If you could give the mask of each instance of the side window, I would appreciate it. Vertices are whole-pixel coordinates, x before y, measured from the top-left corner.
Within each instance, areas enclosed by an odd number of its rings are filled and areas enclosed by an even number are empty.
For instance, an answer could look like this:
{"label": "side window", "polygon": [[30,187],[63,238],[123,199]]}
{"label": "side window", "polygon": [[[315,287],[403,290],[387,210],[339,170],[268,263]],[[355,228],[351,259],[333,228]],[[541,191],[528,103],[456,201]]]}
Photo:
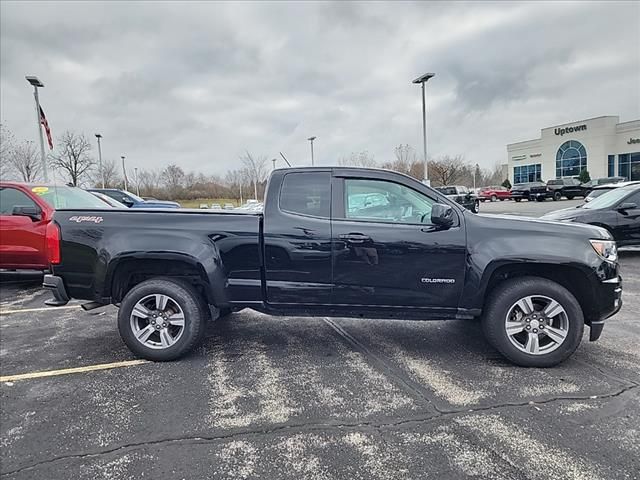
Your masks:
{"label": "side window", "polygon": [[633,194],[627,198],[624,202],[625,203],[635,203],[640,209],[640,192],[635,192],[637,193]]}
{"label": "side window", "polygon": [[331,192],[331,177],[329,172],[310,172],[306,173],[290,173],[285,175],[280,193],[279,204],[281,210],[292,213],[326,218],[330,218]]}
{"label": "side window", "polygon": [[345,200],[345,217],[349,219],[414,224],[425,223],[429,224],[432,206],[435,201],[412,189],[392,182],[378,180],[356,179],[345,179],[344,184]]}
{"label": "side window", "polygon": [[17,189],[7,187],[0,189],[0,215],[11,215],[15,206],[30,206],[37,207],[36,203],[25,194]]}

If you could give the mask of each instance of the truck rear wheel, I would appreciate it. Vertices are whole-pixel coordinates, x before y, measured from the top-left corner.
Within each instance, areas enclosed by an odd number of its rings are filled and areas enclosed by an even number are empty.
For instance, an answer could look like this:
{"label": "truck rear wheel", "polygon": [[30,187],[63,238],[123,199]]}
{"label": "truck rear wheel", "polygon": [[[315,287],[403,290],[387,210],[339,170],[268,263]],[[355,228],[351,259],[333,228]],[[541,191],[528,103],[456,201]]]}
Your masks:
{"label": "truck rear wheel", "polygon": [[203,338],[207,317],[203,302],[194,287],[187,283],[177,280],[151,279],[138,284],[129,291],[122,301],[118,315],[118,326],[121,337],[130,350],[137,356],[154,361],[170,361],[183,356],[192,350]]}
{"label": "truck rear wheel", "polygon": [[550,280],[537,277],[519,277],[499,285],[491,294],[488,300],[482,322],[487,341],[508,359],[518,365],[526,367],[550,367],[558,364],[570,357],[580,344],[584,328],[584,319],[582,310],[576,298],[564,287]]}

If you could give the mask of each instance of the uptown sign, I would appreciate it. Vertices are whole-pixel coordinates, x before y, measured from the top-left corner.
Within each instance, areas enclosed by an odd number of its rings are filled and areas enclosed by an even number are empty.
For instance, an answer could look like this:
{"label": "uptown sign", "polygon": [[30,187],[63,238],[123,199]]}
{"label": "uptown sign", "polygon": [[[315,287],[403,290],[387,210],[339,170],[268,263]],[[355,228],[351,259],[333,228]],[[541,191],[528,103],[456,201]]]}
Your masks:
{"label": "uptown sign", "polygon": [[556,136],[557,135],[562,136],[567,133],[571,133],[581,131],[585,131],[587,130],[587,126],[588,125],[584,124],[583,125],[573,126],[561,128],[555,128],[554,132]]}

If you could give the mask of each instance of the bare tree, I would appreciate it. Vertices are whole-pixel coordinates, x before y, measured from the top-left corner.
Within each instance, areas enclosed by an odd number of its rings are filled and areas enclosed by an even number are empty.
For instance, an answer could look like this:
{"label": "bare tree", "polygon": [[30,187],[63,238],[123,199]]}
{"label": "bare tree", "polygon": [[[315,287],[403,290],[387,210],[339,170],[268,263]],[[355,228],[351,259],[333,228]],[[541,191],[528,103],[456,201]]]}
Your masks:
{"label": "bare tree", "polygon": [[170,164],[163,170],[162,175],[167,192],[172,199],[178,198],[185,184],[185,174],[182,168],[174,164]]}
{"label": "bare tree", "polygon": [[73,185],[77,186],[80,180],[91,171],[95,164],[94,159],[88,154],[91,150],[91,144],[87,137],[83,134],[79,134],[69,131],[65,131],[58,139],[58,153],[50,155],[50,162],[53,167],[61,170],[66,174]]}
{"label": "bare tree", "polygon": [[34,143],[30,141],[25,141],[15,147],[9,155],[8,160],[14,171],[18,173],[22,181],[27,182],[31,182],[36,180],[40,177],[42,166],[40,158]]}
{"label": "bare tree", "polygon": [[113,159],[105,159],[102,163],[102,172],[99,167],[92,172],[92,183],[98,187],[102,186],[103,178],[105,188],[115,188],[120,186],[123,182],[117,162]]}
{"label": "bare tree", "polygon": [[373,154],[372,156],[368,151],[365,150],[360,152],[352,152],[349,157],[342,157],[338,159],[338,164],[341,166],[349,166],[370,168],[378,166]]}
{"label": "bare tree", "polygon": [[153,196],[157,195],[159,190],[161,186],[161,173],[157,170],[141,170],[138,176],[142,194],[146,196]]}
{"label": "bare tree", "polygon": [[12,134],[4,124],[0,124],[0,179],[7,180],[13,177],[12,166],[9,158],[14,148],[14,138]]}
{"label": "bare tree", "polygon": [[243,166],[254,187],[254,197],[257,201],[258,195],[258,184],[263,182],[265,179],[268,171],[267,166],[267,156],[257,156],[253,155],[247,151],[244,155],[240,157]]}
{"label": "bare tree", "polygon": [[468,166],[465,164],[463,156],[458,155],[454,157],[444,156],[429,162],[429,178],[433,180],[435,184],[444,185],[450,185],[456,182],[468,173],[466,170],[469,170]]}

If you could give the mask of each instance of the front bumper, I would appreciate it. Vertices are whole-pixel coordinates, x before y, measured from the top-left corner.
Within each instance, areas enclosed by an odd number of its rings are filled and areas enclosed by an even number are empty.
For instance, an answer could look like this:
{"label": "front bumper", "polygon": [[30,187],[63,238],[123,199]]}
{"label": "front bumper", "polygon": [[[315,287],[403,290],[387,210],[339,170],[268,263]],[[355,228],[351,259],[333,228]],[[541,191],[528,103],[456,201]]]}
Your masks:
{"label": "front bumper", "polygon": [[594,341],[598,339],[602,332],[604,325],[606,319],[616,314],[622,308],[622,279],[620,275],[607,280],[601,281],[596,296],[596,303],[598,307],[597,317],[592,319],[589,323],[590,327],[590,335],[589,340]]}
{"label": "front bumper", "polygon": [[70,300],[65,288],[62,278],[51,274],[44,275],[43,288],[51,291],[54,297],[54,298],[45,301],[45,304],[49,306],[62,306],[67,304]]}

